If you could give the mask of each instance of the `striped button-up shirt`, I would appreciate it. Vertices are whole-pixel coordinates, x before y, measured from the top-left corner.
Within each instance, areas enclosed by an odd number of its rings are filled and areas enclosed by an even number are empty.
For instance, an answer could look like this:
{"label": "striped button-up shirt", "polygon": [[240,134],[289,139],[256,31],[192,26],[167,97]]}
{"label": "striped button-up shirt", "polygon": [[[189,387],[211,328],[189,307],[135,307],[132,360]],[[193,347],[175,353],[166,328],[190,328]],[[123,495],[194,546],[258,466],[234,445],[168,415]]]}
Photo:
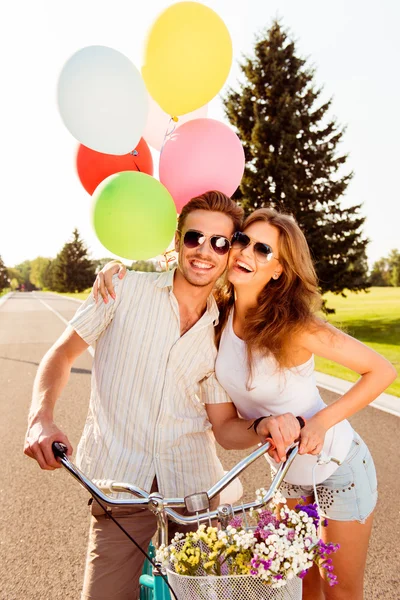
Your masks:
{"label": "striped button-up shirt", "polygon": [[122,281],[114,277],[116,300],[95,303],[92,293],[70,322],[76,332],[89,344],[96,342],[89,411],[77,454],[77,462],[84,473],[95,479],[109,478],[133,483],[149,491],[156,475],[160,491],[167,497],[181,496],[208,489],[224,474],[216,453],[215,442],[204,404],[231,401],[215,378],[214,369],[216,350],[214,339],[214,326],[218,319],[218,309],[212,295],[208,298],[206,311],[196,324],[181,337],[179,307],[173,292],[173,271],[160,274],[128,272]]}

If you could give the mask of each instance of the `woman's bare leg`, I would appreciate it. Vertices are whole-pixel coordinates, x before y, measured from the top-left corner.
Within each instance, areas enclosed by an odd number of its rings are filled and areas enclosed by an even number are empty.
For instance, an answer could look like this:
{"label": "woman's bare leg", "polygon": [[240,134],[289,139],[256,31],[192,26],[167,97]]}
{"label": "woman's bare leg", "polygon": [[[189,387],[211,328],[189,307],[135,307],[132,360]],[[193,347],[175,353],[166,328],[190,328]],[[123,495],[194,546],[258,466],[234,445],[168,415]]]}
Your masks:
{"label": "woman's bare leg", "polygon": [[363,600],[364,573],[365,569],[368,547],[373,521],[373,512],[366,520],[364,524],[357,521],[338,521],[328,520],[328,528],[323,528],[322,532],[324,541],[328,541],[340,544],[340,549],[332,555],[332,559],[334,568],[334,572],[338,579],[338,584],[330,588],[326,581],[323,582],[323,588],[325,596],[325,600]]}

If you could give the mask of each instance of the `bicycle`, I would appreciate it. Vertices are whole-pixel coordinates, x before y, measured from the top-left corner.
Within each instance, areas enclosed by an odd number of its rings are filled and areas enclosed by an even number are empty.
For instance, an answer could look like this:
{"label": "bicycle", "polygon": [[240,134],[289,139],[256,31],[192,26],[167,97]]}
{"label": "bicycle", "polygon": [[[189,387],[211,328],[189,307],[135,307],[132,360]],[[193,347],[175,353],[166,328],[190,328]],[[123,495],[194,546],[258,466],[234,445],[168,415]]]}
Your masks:
{"label": "bicycle", "polygon": [[[232,518],[237,514],[262,507],[275,495],[298,452],[298,443],[294,444],[287,452],[286,461],[280,465],[266,494],[260,502],[256,501],[237,505],[222,504],[214,511],[209,511],[210,501],[217,496],[237,477],[256,460],[271,449],[271,441],[266,441],[238,463],[207,491],[189,495],[184,498],[165,498],[158,492],[148,493],[134,484],[109,480],[90,480],[70,461],[66,454],[66,446],[57,442],[53,442],[53,452],[63,466],[92,496],[108,515],[107,506],[131,506],[147,508],[155,514],[157,522],[156,547],[168,544],[168,519],[183,525],[207,523],[217,520],[222,528],[226,528]],[[147,558],[140,579],[140,600],[171,600],[171,595],[177,600],[186,600],[186,597],[178,597],[168,580],[163,568],[154,559],[154,548],[151,543],[148,552],[141,550]],[[301,580],[299,579],[293,595],[280,596],[286,600],[301,598]],[[131,499],[113,497],[108,494],[127,493],[136,497]],[[110,517],[123,532],[137,545],[135,541],[123,528],[110,513]],[[173,509],[186,508],[193,516],[183,516]],[[266,600],[271,596],[265,596]]]}

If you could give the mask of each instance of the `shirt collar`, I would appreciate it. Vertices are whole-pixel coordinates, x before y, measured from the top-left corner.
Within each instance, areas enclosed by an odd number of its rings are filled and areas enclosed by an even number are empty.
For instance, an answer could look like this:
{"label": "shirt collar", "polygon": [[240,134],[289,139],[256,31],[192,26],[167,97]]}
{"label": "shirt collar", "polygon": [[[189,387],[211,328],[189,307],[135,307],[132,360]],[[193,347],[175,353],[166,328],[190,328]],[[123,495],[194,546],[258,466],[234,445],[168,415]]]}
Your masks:
{"label": "shirt collar", "polygon": [[163,272],[159,276],[156,281],[156,287],[162,288],[171,287],[172,289],[173,283],[174,275],[176,268],[174,268],[174,269]]}
{"label": "shirt collar", "polygon": [[[174,276],[176,268],[161,273],[156,282],[156,287],[160,288],[164,288],[169,287],[172,289],[173,285]],[[213,294],[210,294],[207,300],[207,312],[213,320],[215,327],[219,321],[219,310],[215,299]]]}

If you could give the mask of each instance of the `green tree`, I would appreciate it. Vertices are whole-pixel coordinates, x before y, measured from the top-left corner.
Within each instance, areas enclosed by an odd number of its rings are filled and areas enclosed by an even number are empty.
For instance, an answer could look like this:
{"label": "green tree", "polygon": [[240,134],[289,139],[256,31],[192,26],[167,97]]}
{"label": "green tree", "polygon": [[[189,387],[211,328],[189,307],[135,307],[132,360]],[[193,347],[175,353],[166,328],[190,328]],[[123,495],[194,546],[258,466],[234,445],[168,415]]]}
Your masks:
{"label": "green tree", "polygon": [[138,260],[139,261],[134,261],[131,266],[130,269],[134,271],[150,272],[154,272],[158,271],[156,263],[152,261]]}
{"label": "green tree", "polygon": [[370,276],[370,285],[375,286],[389,286],[400,287],[400,252],[396,249],[390,250],[389,257],[384,257],[375,262],[372,268]]}
{"label": "green tree", "polygon": [[14,268],[7,268],[7,271],[8,277],[11,283],[11,288],[14,290],[18,288],[24,281],[24,279],[21,273],[17,268],[13,267]]}
{"label": "green tree", "polygon": [[361,228],[365,219],[359,215],[360,204],[345,208],[341,205],[341,198],[345,193],[352,176],[352,172],[342,173],[348,155],[338,153],[337,148],[345,132],[328,113],[332,101],[320,102],[321,89],[315,87],[314,80],[315,71],[307,67],[305,59],[297,57],[295,44],[276,20],[270,29],[256,40],[254,57],[245,59],[241,67],[244,79],[238,92],[230,88],[224,100],[225,112],[243,143],[246,160],[246,170],[236,197],[248,214],[260,207],[271,207],[294,216],[307,238],[315,264],[322,292],[331,291],[338,293],[346,289],[363,291],[367,286],[366,248],[368,241],[362,237]]}
{"label": "green tree", "polygon": [[385,258],[381,258],[373,264],[369,280],[371,286],[375,286],[382,287],[390,285],[390,274],[388,260]]}
{"label": "green tree", "polygon": [[46,287],[44,281],[46,276],[46,272],[52,259],[41,257],[40,256],[35,259],[31,261],[31,265],[30,280],[31,283],[38,288],[42,288]]}
{"label": "green tree", "polygon": [[400,252],[394,248],[390,253],[388,259],[390,277],[389,280],[391,285],[395,287],[400,287]]}
{"label": "green tree", "polygon": [[392,271],[391,276],[391,285],[395,287],[400,287],[400,265],[395,265]]}
{"label": "green tree", "polygon": [[12,291],[16,291],[19,287],[20,285],[18,281],[18,279],[14,278],[13,277],[10,281],[10,287]]}
{"label": "green tree", "polygon": [[54,267],[56,260],[54,259],[49,261],[49,262],[44,269],[41,274],[41,278],[42,284],[43,289],[54,290],[56,289],[56,285],[54,281]]}
{"label": "green tree", "polygon": [[7,269],[0,255],[0,292],[9,287],[10,287],[10,282]]}
{"label": "green tree", "polygon": [[35,286],[30,280],[31,268],[31,260],[25,260],[25,261],[15,266],[14,269],[20,274],[19,279],[20,283],[20,287],[24,286],[23,287],[25,291],[31,291],[37,288]]}
{"label": "green tree", "polygon": [[80,292],[86,289],[92,285],[95,277],[95,268],[92,262],[88,257],[88,252],[84,243],[80,238],[78,230],[74,229],[71,241],[66,243],[51,265],[52,287],[55,291],[64,292]]}

